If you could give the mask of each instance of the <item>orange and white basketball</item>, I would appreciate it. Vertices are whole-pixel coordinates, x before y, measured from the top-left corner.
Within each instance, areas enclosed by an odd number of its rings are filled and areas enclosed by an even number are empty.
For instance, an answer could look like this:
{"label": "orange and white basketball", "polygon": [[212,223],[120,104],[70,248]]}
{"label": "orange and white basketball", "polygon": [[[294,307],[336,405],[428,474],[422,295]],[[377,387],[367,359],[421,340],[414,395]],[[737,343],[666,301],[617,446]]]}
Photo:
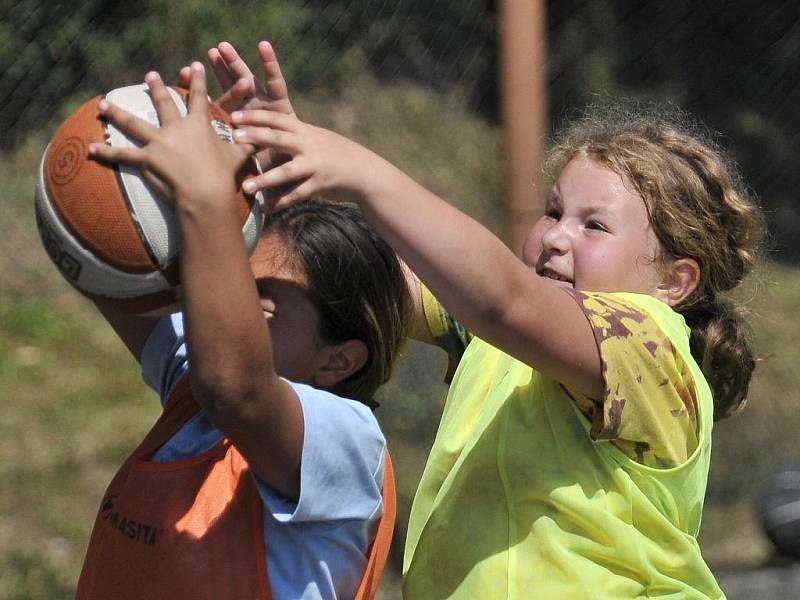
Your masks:
{"label": "orange and white basketball", "polygon": [[[36,220],[42,242],[50,258],[69,282],[87,296],[103,300],[111,307],[124,312],[137,313],[148,312],[179,300],[178,256],[180,249],[179,231],[172,206],[159,197],[136,167],[108,164],[89,158],[88,147],[91,142],[104,142],[116,146],[139,145],[101,117],[97,109],[99,97],[95,97],[73,112],[57,130],[44,153],[40,166],[35,195]],[[257,174],[258,168],[254,159],[237,176],[240,191],[237,200],[243,236],[249,253],[254,249],[263,224],[262,198],[245,195],[240,188],[245,176]],[[158,119],[145,84],[114,89],[105,95],[109,101],[158,126]],[[234,144],[228,114],[215,105],[210,104],[211,124],[222,140]],[[185,115],[188,91],[170,87],[170,92],[181,113]]]}

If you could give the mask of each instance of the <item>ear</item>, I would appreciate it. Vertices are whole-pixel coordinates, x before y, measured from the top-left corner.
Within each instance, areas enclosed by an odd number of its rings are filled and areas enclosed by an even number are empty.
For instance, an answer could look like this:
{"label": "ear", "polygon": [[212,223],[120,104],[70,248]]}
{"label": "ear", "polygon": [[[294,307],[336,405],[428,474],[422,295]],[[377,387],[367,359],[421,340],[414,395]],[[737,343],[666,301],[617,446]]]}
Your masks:
{"label": "ear", "polygon": [[366,364],[369,354],[366,344],[360,340],[352,339],[326,348],[326,360],[314,373],[313,380],[316,385],[324,389],[329,389],[359,370]]}
{"label": "ear", "polygon": [[692,258],[678,258],[665,267],[664,276],[656,291],[656,296],[670,306],[676,306],[693,293],[699,284],[701,272],[698,263]]}

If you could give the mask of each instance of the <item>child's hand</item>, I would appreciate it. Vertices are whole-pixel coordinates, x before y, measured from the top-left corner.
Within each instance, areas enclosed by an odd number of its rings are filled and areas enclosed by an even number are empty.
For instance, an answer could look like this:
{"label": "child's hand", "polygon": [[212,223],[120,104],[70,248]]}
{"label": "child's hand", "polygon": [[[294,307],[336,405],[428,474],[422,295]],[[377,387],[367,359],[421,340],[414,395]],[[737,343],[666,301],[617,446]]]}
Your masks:
{"label": "child's hand", "polygon": [[318,194],[332,200],[358,202],[370,192],[369,187],[380,180],[377,170],[383,165],[389,164],[375,154],[356,143],[331,131],[304,123],[294,116],[263,110],[247,110],[232,112],[231,119],[237,127],[233,133],[235,139],[240,142],[268,148],[289,156],[289,160],[256,177],[247,180],[242,188],[250,194],[263,189],[272,189],[271,203],[275,209],[292,203]]}
{"label": "child's hand", "polygon": [[191,68],[187,117],[182,117],[162,80],[156,73],[148,73],[146,79],[161,125],[157,127],[101,99],[99,106],[100,112],[124,132],[144,144],[139,148],[117,148],[102,144],[90,144],[90,153],[100,159],[134,165],[143,169],[146,178],[161,191],[173,195],[180,204],[201,197],[211,201],[230,198],[236,191],[235,175],[254,150],[250,145],[224,143],[217,135],[210,124],[205,74],[202,64],[194,63]]}
{"label": "child's hand", "polygon": [[217,102],[227,112],[244,109],[265,109],[290,115],[294,114],[288,95],[288,89],[272,46],[269,42],[261,41],[257,47],[261,59],[264,76],[264,86],[260,85],[246,63],[241,58],[233,46],[227,42],[221,42],[207,53],[217,79],[225,92]]}
{"label": "child's hand", "polygon": [[[229,113],[239,110],[265,109],[289,115],[295,115],[288,95],[288,88],[271,44],[266,41],[260,41],[257,47],[261,60],[264,77],[263,86],[257,81],[252,71],[230,43],[224,41],[208,51],[209,63],[224,93],[214,102]],[[260,167],[265,171],[289,159],[286,155],[277,155],[267,148],[256,154]],[[189,67],[184,67],[179,74],[180,85],[188,87],[190,76]]]}

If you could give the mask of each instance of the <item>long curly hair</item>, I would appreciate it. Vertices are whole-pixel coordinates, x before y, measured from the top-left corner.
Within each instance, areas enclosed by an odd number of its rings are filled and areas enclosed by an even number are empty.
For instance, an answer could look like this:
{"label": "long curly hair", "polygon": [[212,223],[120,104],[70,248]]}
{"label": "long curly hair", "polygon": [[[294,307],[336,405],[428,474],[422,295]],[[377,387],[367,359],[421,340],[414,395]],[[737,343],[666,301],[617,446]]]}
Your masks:
{"label": "long curly hair", "polygon": [[633,103],[612,104],[601,103],[589,107],[557,134],[545,164],[546,175],[555,177],[573,157],[584,156],[605,165],[621,176],[643,198],[651,225],[661,245],[660,261],[683,257],[695,259],[700,268],[700,281],[695,291],[674,308],[684,316],[691,331],[691,350],[708,381],[714,396],[714,419],[730,416],[744,405],[756,360],[749,342],[745,308],[725,293],[739,285],[756,263],[765,230],[764,218],[753,193],[744,183],[737,166],[720,147],[712,134],[686,113],[675,108]]}

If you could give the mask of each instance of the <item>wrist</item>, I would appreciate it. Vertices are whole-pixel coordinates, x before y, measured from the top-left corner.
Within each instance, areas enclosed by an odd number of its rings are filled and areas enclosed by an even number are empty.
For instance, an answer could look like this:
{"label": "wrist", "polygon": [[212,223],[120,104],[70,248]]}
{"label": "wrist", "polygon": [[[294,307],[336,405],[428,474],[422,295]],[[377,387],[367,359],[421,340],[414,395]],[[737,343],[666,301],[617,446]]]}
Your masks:
{"label": "wrist", "polygon": [[199,212],[205,213],[222,214],[229,212],[236,214],[237,192],[233,185],[221,185],[217,182],[207,185],[195,180],[184,187],[175,188],[175,208],[180,213],[193,214]]}
{"label": "wrist", "polygon": [[400,170],[377,154],[367,149],[365,154],[360,161],[365,167],[359,170],[360,174],[348,191],[350,201],[361,205],[365,202],[380,201],[387,193],[391,193],[393,189],[393,182],[403,175]]}

